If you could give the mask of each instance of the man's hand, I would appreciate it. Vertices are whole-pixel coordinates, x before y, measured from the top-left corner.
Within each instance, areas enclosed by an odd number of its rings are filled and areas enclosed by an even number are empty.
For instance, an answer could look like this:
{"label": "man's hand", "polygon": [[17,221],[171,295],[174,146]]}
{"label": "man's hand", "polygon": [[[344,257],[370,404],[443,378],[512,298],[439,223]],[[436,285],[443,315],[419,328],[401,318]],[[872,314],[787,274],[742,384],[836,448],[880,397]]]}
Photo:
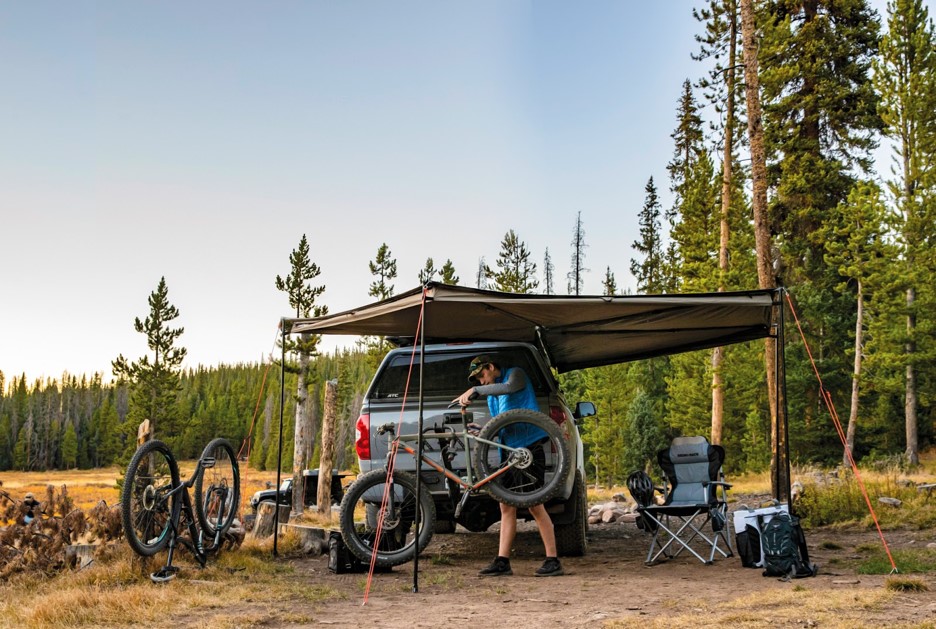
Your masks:
{"label": "man's hand", "polygon": [[474,388],[474,386],[466,391],[452,402],[457,403],[459,406],[466,407],[470,405],[471,400],[478,396]]}

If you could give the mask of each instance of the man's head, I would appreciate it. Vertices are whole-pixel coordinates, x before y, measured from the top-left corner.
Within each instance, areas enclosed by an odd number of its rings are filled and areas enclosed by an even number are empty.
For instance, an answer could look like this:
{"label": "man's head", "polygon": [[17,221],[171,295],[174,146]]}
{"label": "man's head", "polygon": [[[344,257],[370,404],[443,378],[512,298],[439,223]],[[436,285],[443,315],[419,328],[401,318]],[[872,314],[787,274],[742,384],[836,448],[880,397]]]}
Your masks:
{"label": "man's head", "polygon": [[475,357],[471,362],[469,368],[469,374],[468,378],[470,383],[474,385],[485,384],[487,379],[487,375],[493,372],[497,367],[491,356],[485,354]]}

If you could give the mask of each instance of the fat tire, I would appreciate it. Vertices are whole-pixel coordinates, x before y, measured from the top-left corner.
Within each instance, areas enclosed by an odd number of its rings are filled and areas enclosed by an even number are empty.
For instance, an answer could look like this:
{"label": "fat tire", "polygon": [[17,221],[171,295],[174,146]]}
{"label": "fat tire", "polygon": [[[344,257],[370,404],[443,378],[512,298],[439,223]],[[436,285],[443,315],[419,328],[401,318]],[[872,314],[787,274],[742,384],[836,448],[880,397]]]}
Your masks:
{"label": "fat tire", "polygon": [[[161,497],[181,484],[177,464],[168,445],[158,440],[152,440],[143,444],[134,454],[125,473],[121,494],[121,516],[124,533],[130,548],[140,556],[147,557],[154,555],[165,548],[171,536],[173,522],[178,522],[182,503],[181,497],[178,493],[168,498],[168,505]],[[148,474],[141,474],[140,467],[154,455],[166,465],[170,476],[154,484],[151,478],[148,482]],[[145,506],[144,500],[152,504],[151,509]]]}
{"label": "fat tire", "polygon": [[[202,459],[213,455],[216,459],[216,468],[203,469],[195,480],[194,489],[194,505],[197,518],[206,540],[212,540],[220,529],[220,534],[224,535],[237,516],[240,498],[240,489],[239,468],[233,448],[229,441],[223,438],[216,438],[207,444],[201,455]],[[209,516],[206,510],[204,490],[204,479],[207,473],[210,480],[212,474],[219,469],[218,464],[226,467],[230,465],[230,479],[224,478],[225,481],[230,480],[231,484],[227,512],[221,523],[220,527],[216,526],[216,519]]]}
{"label": "fat tire", "polygon": [[[563,487],[571,468],[568,444],[557,424],[547,416],[539,412],[526,409],[516,409],[503,412],[490,420],[480,432],[479,438],[488,441],[496,441],[501,430],[520,423],[535,425],[548,435],[548,442],[544,445],[544,449],[551,450],[555,460],[551,478],[543,480],[542,486],[527,491],[519,492],[514,489],[507,478],[511,476],[509,472],[491,481],[485,486],[493,497],[501,503],[518,508],[527,508],[544,503],[559,493]],[[483,479],[497,471],[499,466],[492,459],[500,460],[497,446],[478,441],[475,451],[475,468]]]}
{"label": "fat tire", "polygon": [[[410,474],[398,470],[393,472],[393,485],[403,493],[402,506],[404,513],[402,521],[393,528],[381,530],[381,538],[374,562],[377,567],[390,567],[406,563],[414,559],[417,553],[423,551],[431,539],[434,531],[436,514],[435,506],[429,491],[423,486],[419,502],[421,510],[420,530],[415,541],[408,534],[415,515],[416,478]],[[343,541],[350,551],[361,561],[369,564],[375,551],[373,542],[375,530],[373,519],[378,509],[369,509],[378,505],[370,500],[381,500],[387,478],[386,469],[378,469],[361,475],[347,489],[341,504],[340,523]],[[363,500],[367,494],[366,522],[355,522],[355,507]],[[398,547],[400,533],[406,540],[404,547]]]}
{"label": "fat tire", "polygon": [[581,471],[576,469],[573,495],[570,501],[574,515],[573,520],[569,523],[555,526],[555,533],[558,555],[563,556],[582,556],[586,554],[587,548],[588,515],[587,510],[587,489]]}

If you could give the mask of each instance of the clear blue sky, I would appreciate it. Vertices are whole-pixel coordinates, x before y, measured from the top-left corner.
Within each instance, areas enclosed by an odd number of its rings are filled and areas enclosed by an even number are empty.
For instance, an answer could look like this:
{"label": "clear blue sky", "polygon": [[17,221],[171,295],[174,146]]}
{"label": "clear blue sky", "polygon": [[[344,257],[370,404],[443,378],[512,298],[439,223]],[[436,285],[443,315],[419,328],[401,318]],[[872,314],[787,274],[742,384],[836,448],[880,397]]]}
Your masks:
{"label": "clear blue sky", "polygon": [[[188,353],[187,367],[263,359],[272,349],[279,317],[291,315],[286,296],[274,289],[274,277],[289,273],[289,255],[306,233],[326,291],[319,301],[336,313],[368,302],[369,262],[385,241],[398,262],[397,293],[415,287],[425,259],[452,260],[463,285],[473,285],[480,256],[493,266],[504,234],[513,228],[532,252],[540,280],[547,246],[555,266],[556,292],[565,292],[575,217],[580,210],[587,239],[585,293],[599,293],[606,266],[622,288],[634,288],[629,268],[646,181],[653,175],[666,203],[676,105],[684,80],[702,77],[707,67],[690,59],[700,26],[691,16],[691,2],[533,1],[80,2],[31,0],[0,5],[0,369],[9,378],[100,372],[110,378],[110,361],[120,353],[133,360],[146,353],[145,338],[133,330],[133,318],[148,315],[147,297],[165,275]],[[324,347],[351,342],[339,336]]]}

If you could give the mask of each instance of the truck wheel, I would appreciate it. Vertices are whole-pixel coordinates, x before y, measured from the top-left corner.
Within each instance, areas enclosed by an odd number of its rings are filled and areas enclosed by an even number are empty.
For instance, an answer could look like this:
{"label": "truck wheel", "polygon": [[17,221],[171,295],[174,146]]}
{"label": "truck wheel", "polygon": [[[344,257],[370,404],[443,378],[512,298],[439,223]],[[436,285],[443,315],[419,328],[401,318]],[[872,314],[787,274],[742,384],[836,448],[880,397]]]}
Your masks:
{"label": "truck wheel", "polygon": [[555,533],[558,555],[563,556],[584,556],[587,548],[587,535],[588,523],[586,486],[581,472],[576,469],[573,494],[567,502],[574,512],[573,520],[567,524],[555,525]]}
{"label": "truck wheel", "polygon": [[[570,458],[568,445],[557,424],[547,416],[539,412],[526,409],[515,409],[501,413],[488,422],[480,432],[478,444],[475,450],[475,466],[481,477],[486,478],[501,472],[486,485],[493,497],[504,504],[520,508],[526,508],[544,503],[560,492],[570,471]],[[536,439],[536,443],[517,449],[505,449],[515,440],[522,442],[528,439]]]}
{"label": "truck wheel", "polygon": [[[410,474],[400,471],[393,471],[392,482],[394,500],[393,509],[381,507],[387,480],[386,469],[377,469],[362,475],[347,490],[341,504],[340,519],[342,538],[351,552],[363,562],[370,562],[372,554],[376,554],[375,565],[379,567],[389,567],[409,562],[427,546],[433,534],[436,515],[434,503],[429,491],[423,491],[417,504],[416,479]],[[414,531],[418,503],[420,522],[419,531]],[[383,509],[383,520],[378,539],[378,523]]]}

